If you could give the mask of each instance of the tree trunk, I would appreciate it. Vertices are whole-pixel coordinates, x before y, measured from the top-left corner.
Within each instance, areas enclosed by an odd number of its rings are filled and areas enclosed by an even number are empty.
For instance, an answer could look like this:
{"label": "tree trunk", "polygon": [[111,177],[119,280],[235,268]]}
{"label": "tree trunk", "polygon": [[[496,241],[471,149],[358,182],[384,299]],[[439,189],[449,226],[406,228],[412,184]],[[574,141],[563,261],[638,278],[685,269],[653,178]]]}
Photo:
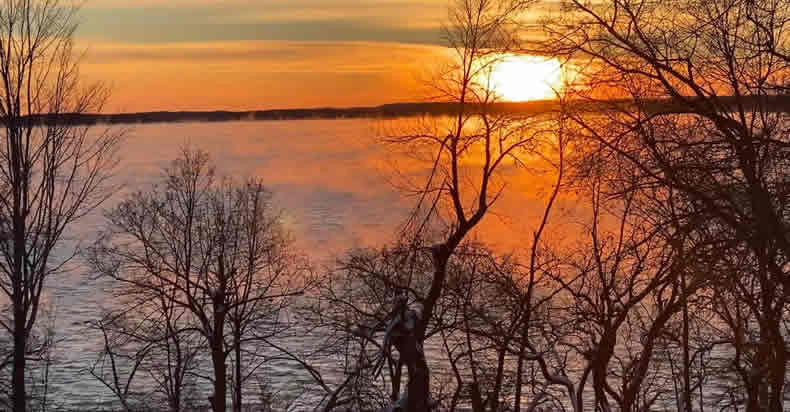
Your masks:
{"label": "tree trunk", "polygon": [[754,378],[748,379],[746,383],[745,392],[747,396],[745,412],[761,412],[760,409],[761,409],[759,399],[760,386],[762,385],[762,381],[759,376]]}
{"label": "tree trunk", "polygon": [[482,397],[480,386],[477,381],[473,381],[470,385],[471,398],[472,404],[472,412],[485,412],[485,408]]}
{"label": "tree trunk", "polygon": [[500,411],[500,396],[502,388],[502,384],[504,377],[505,358],[509,339],[506,339],[504,346],[499,348],[499,352],[497,360],[497,371],[495,377],[494,387],[489,397],[490,411]]}
{"label": "tree trunk", "polygon": [[225,358],[221,339],[219,342],[214,342],[212,345],[212,359],[214,371],[214,392],[212,400],[211,398],[212,407],[214,412],[226,412],[226,380],[227,382]]}
{"label": "tree trunk", "polygon": [[212,360],[214,371],[214,391],[212,403],[214,412],[226,412],[227,376],[227,367],[225,363],[226,358],[225,353],[224,341],[225,309],[224,304],[225,300],[224,289],[220,289],[220,293],[215,296],[212,338],[210,344],[212,352]]}
{"label": "tree trunk", "polygon": [[[14,226],[13,232],[14,249],[13,274],[12,285],[13,289],[12,296],[14,332],[12,391],[12,402],[14,412],[25,412],[27,404],[25,382],[27,330],[27,308],[25,302],[25,290],[32,288],[25,275],[24,261],[25,257],[25,219],[21,210],[22,200],[22,194],[15,190],[13,201],[14,205],[14,214],[13,218]],[[13,170],[19,171],[20,167],[17,163]],[[18,161],[19,153],[11,158]]]}
{"label": "tree trunk", "polygon": [[605,389],[609,363],[614,353],[614,348],[616,344],[616,338],[613,334],[612,330],[616,330],[616,327],[604,333],[594,354],[592,371],[595,405],[605,412],[611,411]]}
{"label": "tree trunk", "polygon": [[424,412],[429,410],[428,398],[429,392],[429,370],[424,356],[418,356],[418,360],[414,364],[409,366],[408,399],[408,412]]}
{"label": "tree trunk", "polygon": [[234,389],[234,397],[233,408],[234,412],[241,412],[242,408],[242,383],[241,360],[241,339],[239,331],[239,326],[237,323],[234,333],[235,367]]}
{"label": "tree trunk", "polygon": [[224,255],[220,253],[218,261],[218,272],[217,276],[219,284],[216,292],[212,293],[213,307],[213,326],[211,340],[212,358],[215,379],[214,386],[214,398],[212,404],[214,408],[214,412],[226,412],[227,394],[227,372],[224,335],[225,327],[225,322],[227,318],[226,305],[226,300],[227,282],[228,276],[225,269]]}
{"label": "tree trunk", "polygon": [[683,323],[682,339],[683,351],[683,407],[685,412],[692,412],[691,388],[690,365],[689,328],[688,300],[686,297],[686,285],[685,272],[681,270],[681,287],[683,299],[683,307],[682,311]]}
{"label": "tree trunk", "polygon": [[407,386],[407,412],[424,412],[429,410],[429,371],[428,367],[422,346],[422,339],[416,334],[405,335],[402,340],[394,342],[396,348],[407,367],[409,378]]}
{"label": "tree trunk", "polygon": [[400,390],[401,392],[401,381],[403,364],[401,360],[398,359],[391,377],[392,383],[391,401],[396,401],[401,395]]}
{"label": "tree trunk", "polygon": [[525,350],[525,346],[523,342],[521,342],[519,350],[519,356],[517,360],[515,383],[514,410],[516,412],[520,412],[521,407],[523,378],[522,376],[523,370]]}
{"label": "tree trunk", "polygon": [[770,362],[770,369],[769,373],[770,379],[770,397],[768,401],[768,410],[774,412],[782,411],[783,409],[787,357],[786,350],[786,344],[781,332],[781,328],[780,324],[782,315],[780,311],[771,311],[771,320],[770,324],[771,330],[770,334],[772,347],[772,362]]}
{"label": "tree trunk", "polygon": [[18,303],[14,305],[14,355],[13,362],[12,391],[12,402],[14,412],[26,412],[26,407],[25,373],[26,365],[26,344],[25,321],[25,313],[21,307],[21,297]]}
{"label": "tree trunk", "polygon": [[170,327],[169,326],[170,331],[169,332],[174,341],[172,346],[173,346],[176,353],[175,360],[174,376],[172,377],[171,398],[170,400],[172,412],[181,412],[182,410],[181,406],[183,383],[185,365],[181,345]]}

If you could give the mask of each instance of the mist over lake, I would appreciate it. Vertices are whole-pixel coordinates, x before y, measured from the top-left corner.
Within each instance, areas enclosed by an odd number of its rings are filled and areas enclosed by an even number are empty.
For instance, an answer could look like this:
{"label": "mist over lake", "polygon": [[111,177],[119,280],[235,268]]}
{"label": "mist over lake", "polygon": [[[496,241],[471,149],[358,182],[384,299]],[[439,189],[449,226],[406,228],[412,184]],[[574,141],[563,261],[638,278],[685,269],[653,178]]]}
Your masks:
{"label": "mist over lake", "polygon": [[[107,203],[111,207],[127,196],[159,180],[163,170],[187,145],[208,151],[222,172],[242,179],[246,176],[262,178],[274,194],[274,202],[298,246],[318,262],[329,263],[333,254],[357,247],[371,246],[391,238],[397,226],[408,211],[408,206],[387,182],[379,163],[386,154],[374,145],[373,125],[369,120],[346,121],[308,121],[150,124],[126,127],[125,137],[119,152],[120,161],[114,180],[124,186]],[[111,307],[112,281],[93,282],[94,275],[79,267],[53,282],[59,336],[64,339],[60,344],[62,357],[53,368],[55,389],[68,403],[93,402],[98,398],[112,399],[111,393],[85,373],[101,344],[99,339],[85,339],[84,322],[99,316],[101,308]],[[83,244],[93,241],[103,220],[100,210],[74,228]]]}
{"label": "mist over lake", "polygon": [[[113,181],[122,187],[108,200],[105,207],[86,217],[73,227],[73,235],[85,246],[94,241],[104,221],[102,211],[114,207],[118,202],[160,180],[164,170],[185,147],[198,148],[209,152],[219,171],[241,181],[246,177],[260,177],[273,193],[273,204],[282,214],[283,220],[298,249],[306,254],[319,272],[332,267],[336,258],[355,248],[379,247],[395,240],[413,205],[413,199],[398,188],[394,181],[397,152],[382,143],[382,133],[395,127],[408,126],[418,120],[408,118],[396,120],[357,119],[353,120],[254,121],[208,123],[164,123],[112,126],[116,130],[124,130],[124,138],[118,154],[120,160]],[[53,280],[50,302],[54,302],[58,355],[50,373],[53,394],[67,405],[94,405],[98,399],[113,403],[113,395],[87,372],[102,344],[100,337],[85,327],[85,322],[96,319],[103,309],[112,308],[112,291],[116,284],[109,279],[96,279],[96,275],[77,262],[77,267]],[[502,198],[496,215],[486,220],[480,229],[480,233],[495,233],[501,251],[523,253],[519,245],[528,243],[529,229],[538,213],[537,203],[514,183]],[[289,382],[287,366],[280,365],[278,372],[287,374],[276,379],[274,385]],[[408,173],[423,173],[419,168]],[[512,217],[519,217],[517,225]]]}

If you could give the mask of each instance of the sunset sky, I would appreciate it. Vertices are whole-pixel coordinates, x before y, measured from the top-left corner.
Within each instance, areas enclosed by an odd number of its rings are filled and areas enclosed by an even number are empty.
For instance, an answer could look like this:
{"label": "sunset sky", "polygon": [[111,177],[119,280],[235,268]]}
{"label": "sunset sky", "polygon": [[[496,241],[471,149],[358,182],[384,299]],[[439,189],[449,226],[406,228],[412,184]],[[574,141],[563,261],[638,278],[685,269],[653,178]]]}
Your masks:
{"label": "sunset sky", "polygon": [[88,0],[79,13],[78,46],[86,51],[81,70],[87,80],[101,80],[111,84],[113,95],[105,111],[120,112],[163,110],[237,110],[329,106],[374,105],[398,101],[413,101],[425,96],[419,84],[427,78],[426,68],[446,54],[441,47],[441,25],[447,15],[448,0]]}

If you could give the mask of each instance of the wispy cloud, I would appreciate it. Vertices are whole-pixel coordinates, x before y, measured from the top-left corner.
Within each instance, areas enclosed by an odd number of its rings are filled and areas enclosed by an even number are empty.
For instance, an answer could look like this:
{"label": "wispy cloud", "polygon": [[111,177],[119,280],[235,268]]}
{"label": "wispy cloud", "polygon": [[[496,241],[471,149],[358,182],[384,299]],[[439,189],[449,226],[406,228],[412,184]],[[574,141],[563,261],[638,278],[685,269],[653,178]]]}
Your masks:
{"label": "wispy cloud", "polygon": [[132,2],[116,0],[98,0],[90,3],[81,11],[82,23],[79,35],[88,38],[133,42],[167,42],[253,40],[278,40],[379,41],[416,43],[437,43],[441,41],[440,26],[445,13],[446,4],[444,0],[423,1],[411,0],[373,0],[359,1],[337,0],[276,0],[258,1],[236,0],[201,0],[195,1],[177,0],[163,1],[145,0]]}
{"label": "wispy cloud", "polygon": [[89,0],[80,12],[81,25],[77,33],[79,43],[88,49],[83,70],[87,77],[116,85],[110,111],[231,109],[236,110],[284,107],[371,105],[424,98],[419,79],[434,60],[444,55],[442,29],[451,0]]}

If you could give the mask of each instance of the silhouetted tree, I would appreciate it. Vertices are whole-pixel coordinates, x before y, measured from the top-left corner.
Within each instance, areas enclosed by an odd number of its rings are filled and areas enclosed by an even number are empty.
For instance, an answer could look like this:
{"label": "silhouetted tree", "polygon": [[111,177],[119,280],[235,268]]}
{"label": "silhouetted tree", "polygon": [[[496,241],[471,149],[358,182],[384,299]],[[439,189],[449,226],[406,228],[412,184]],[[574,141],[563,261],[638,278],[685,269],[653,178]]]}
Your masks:
{"label": "silhouetted tree", "polygon": [[[412,412],[429,409],[429,372],[423,349],[427,328],[445,286],[448,263],[456,249],[481,221],[502,192],[504,184],[500,171],[509,165],[520,164],[519,157],[540,145],[540,132],[529,121],[490,111],[490,106],[499,99],[490,78],[495,63],[516,43],[512,31],[515,15],[527,2],[512,0],[458,0],[450,12],[450,23],[446,31],[446,40],[455,53],[453,63],[432,82],[438,99],[457,103],[459,110],[447,123],[434,129],[422,129],[387,139],[390,143],[398,145],[429,166],[429,174],[413,186],[419,200],[405,232],[416,250],[431,250],[432,273],[427,288],[417,293],[413,313],[417,318],[412,328],[394,343],[409,376],[406,393],[408,403],[404,409]],[[426,231],[436,235],[427,236]]]}
{"label": "silhouetted tree", "polygon": [[2,322],[3,327],[13,338],[11,391],[14,411],[25,411],[28,398],[25,381],[30,345],[30,337],[38,316],[42,292],[48,279],[62,271],[71,254],[63,247],[63,252],[55,253],[55,248],[61,248],[67,232],[74,222],[102,203],[108,195],[106,179],[113,166],[118,135],[106,133],[88,133],[88,128],[69,125],[57,115],[100,111],[108,92],[100,85],[86,87],[79,82],[78,62],[73,55],[73,41],[75,8],[67,1],[51,0],[39,1],[5,0],[0,5],[0,118],[3,140],[0,150],[0,260],[0,284],[10,306],[10,318]]}
{"label": "silhouetted tree", "polygon": [[152,312],[141,306],[136,316],[142,317],[174,311],[182,326],[162,336],[172,341],[184,328],[199,332],[208,350],[212,366],[214,392],[209,399],[214,411],[225,411],[228,376],[226,361],[232,353],[235,361],[236,408],[241,408],[241,366],[244,345],[275,330],[260,331],[259,327],[276,328],[279,311],[290,297],[300,294],[306,267],[291,249],[291,241],[282,228],[279,217],[270,207],[270,195],[259,180],[250,180],[242,184],[216,179],[207,154],[198,150],[185,149],[182,155],[167,168],[161,184],[131,196],[108,214],[108,229],[102,240],[93,248],[90,260],[95,270],[118,281],[123,294],[131,299],[127,303],[134,305],[142,299],[155,299],[162,302]]}
{"label": "silhouetted tree", "polygon": [[[597,3],[569,0],[562,3],[563,14],[546,25],[546,42],[535,48],[540,52],[564,56],[577,72],[575,90],[578,100],[593,101],[600,110],[597,115],[579,114],[574,119],[601,157],[636,171],[638,187],[663,187],[685,198],[691,212],[704,217],[731,262],[719,262],[727,268],[713,293],[725,300],[717,304],[724,323],[730,327],[727,346],[736,353],[746,411],[782,410],[787,376],[787,344],[782,324],[789,288],[787,266],[790,249],[788,225],[788,136],[787,88],[790,42],[786,34],[790,11],[787,2],[754,0],[674,0],[658,2],[615,0]],[[690,409],[690,402],[685,400],[684,409]]]}
{"label": "silhouetted tree", "polygon": [[[110,311],[101,319],[91,322],[89,327],[102,335],[103,347],[94,363],[89,370],[90,374],[111,390],[125,411],[133,411],[152,406],[166,404],[169,412],[180,412],[189,409],[185,398],[199,367],[198,355],[204,350],[203,342],[195,331],[184,308],[178,307],[171,295],[147,293],[125,289],[114,292],[116,296],[124,302],[120,307]],[[155,383],[151,387],[142,387],[137,383],[142,374]],[[157,394],[163,395],[164,399],[158,398]]]}
{"label": "silhouetted tree", "polygon": [[[356,250],[339,259],[338,267],[327,272],[318,282],[316,295],[302,311],[308,336],[321,343],[315,347],[291,352],[292,358],[304,366],[313,379],[322,389],[321,411],[330,411],[345,407],[354,410],[375,410],[387,408],[389,404],[399,399],[401,394],[403,361],[381,341],[396,313],[394,306],[399,303],[403,310],[408,302],[407,296],[414,297],[414,288],[424,287],[431,265],[428,253],[416,254],[407,245],[377,250]],[[333,382],[326,377],[327,365],[340,364],[343,375],[339,382]],[[384,379],[385,370],[390,379]]]}

